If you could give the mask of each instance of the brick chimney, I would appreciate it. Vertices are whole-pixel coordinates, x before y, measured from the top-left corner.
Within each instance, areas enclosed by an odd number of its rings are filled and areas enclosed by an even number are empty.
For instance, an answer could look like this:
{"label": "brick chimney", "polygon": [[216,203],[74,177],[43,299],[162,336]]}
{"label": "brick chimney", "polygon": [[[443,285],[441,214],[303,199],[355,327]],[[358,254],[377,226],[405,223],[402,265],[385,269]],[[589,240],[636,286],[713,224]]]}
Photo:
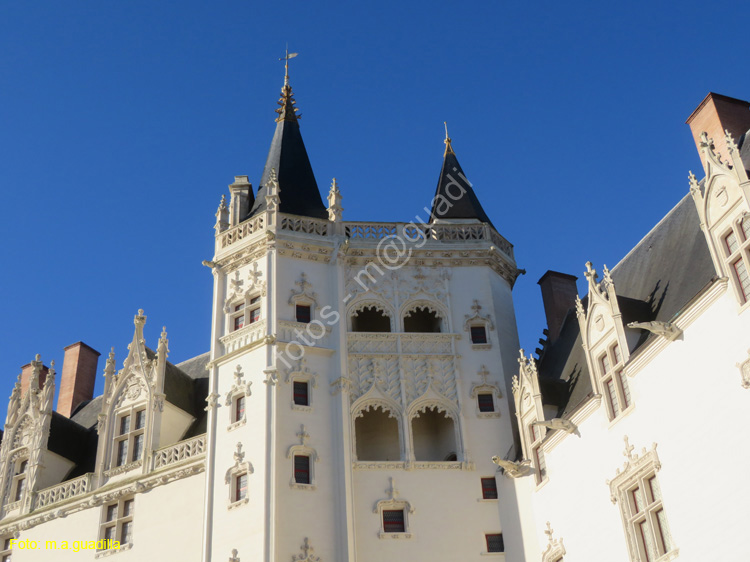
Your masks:
{"label": "brick chimney", "polygon": [[706,168],[705,159],[700,149],[701,135],[705,131],[709,139],[713,139],[716,152],[720,154],[724,162],[730,161],[725,138],[725,130],[729,131],[735,141],[739,144],[740,139],[750,128],[750,103],[745,101],[710,92],[688,118],[686,122],[690,127],[697,148],[705,171]]}
{"label": "brick chimney", "polygon": [[[29,387],[34,368],[33,364],[31,363],[22,366],[21,381],[21,396],[25,395]],[[42,365],[39,377],[39,387],[42,387],[46,379],[49,369],[47,366]]]}
{"label": "brick chimney", "polygon": [[65,352],[62,373],[59,385],[60,389],[57,404],[57,412],[68,418],[78,405],[82,402],[93,398],[98,360],[100,353],[83,342],[78,342],[64,348]]}
{"label": "brick chimney", "polygon": [[541,288],[548,329],[548,343],[554,342],[559,336],[562,324],[569,309],[575,307],[575,299],[578,294],[576,285],[577,277],[569,274],[549,270],[537,281]]}

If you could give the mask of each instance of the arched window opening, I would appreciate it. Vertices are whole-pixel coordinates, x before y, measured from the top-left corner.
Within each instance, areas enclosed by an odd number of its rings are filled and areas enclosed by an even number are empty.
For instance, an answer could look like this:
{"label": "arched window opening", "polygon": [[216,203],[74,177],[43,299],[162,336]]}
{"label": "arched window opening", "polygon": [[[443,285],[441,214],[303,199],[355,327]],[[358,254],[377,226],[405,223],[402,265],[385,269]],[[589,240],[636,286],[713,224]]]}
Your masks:
{"label": "arched window opening", "polygon": [[351,323],[353,332],[391,332],[391,324],[390,317],[380,310],[373,306],[368,306],[358,311],[352,316]]}
{"label": "arched window opening", "polygon": [[380,407],[376,407],[363,412],[361,416],[355,419],[355,429],[357,461],[395,461],[401,459],[401,451],[398,422],[396,418],[391,417],[389,412]]}
{"label": "arched window opening", "polygon": [[412,418],[412,430],[415,461],[444,461],[449,460],[456,455],[456,446],[454,421],[443,412],[439,412],[436,407],[430,407],[421,411],[418,417]]}
{"label": "arched window opening", "polygon": [[441,326],[442,322],[440,317],[434,312],[429,310],[425,307],[418,307],[407,313],[404,318],[404,332],[438,333],[441,332]]}

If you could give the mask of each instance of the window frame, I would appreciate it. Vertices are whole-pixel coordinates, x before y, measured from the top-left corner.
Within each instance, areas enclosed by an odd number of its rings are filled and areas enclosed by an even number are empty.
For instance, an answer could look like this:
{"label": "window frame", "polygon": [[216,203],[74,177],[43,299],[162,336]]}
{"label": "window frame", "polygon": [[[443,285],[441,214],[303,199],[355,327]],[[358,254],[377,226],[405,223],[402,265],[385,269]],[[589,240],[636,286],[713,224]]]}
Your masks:
{"label": "window frame", "polygon": [[227,334],[236,332],[258,322],[262,319],[262,315],[261,311],[262,305],[262,295],[259,293],[252,293],[239,300],[235,301],[229,305]]}
{"label": "window frame", "polygon": [[[494,532],[492,533],[485,533],[484,537],[485,537],[486,554],[500,554],[505,552],[504,538],[502,532]],[[500,549],[494,550],[490,549],[490,537],[499,537],[501,545],[500,544]]]}
{"label": "window frame", "polygon": [[[480,477],[480,484],[482,492],[482,500],[491,501],[497,501],[499,497],[496,478],[493,476],[489,477]],[[492,486],[487,486],[484,484],[492,482]]]}
{"label": "window frame", "polygon": [[[473,324],[469,326],[470,338],[472,345],[485,345],[489,343],[488,331],[485,323],[480,324]],[[474,331],[477,330],[482,330],[483,341],[476,341]]]}
{"label": "window frame", "polygon": [[[111,502],[105,503],[102,507],[100,518],[99,533],[99,540],[104,540],[111,539],[119,543],[119,547],[112,547],[100,549],[98,551],[115,550],[126,545],[132,546],[133,542],[133,531],[135,496],[125,496]],[[127,536],[129,540],[125,540],[123,525],[128,525],[130,530]],[[110,509],[114,507],[115,511],[114,517],[110,519]],[[114,537],[108,536],[108,529],[114,529]],[[129,503],[130,510],[126,512],[126,507]]]}
{"label": "window frame", "polygon": [[10,535],[0,538],[1,543],[0,554],[0,562],[11,562],[12,557],[12,553],[11,542],[16,536]]}
{"label": "window frame", "polygon": [[610,422],[620,418],[633,407],[633,401],[627,377],[624,373],[624,358],[619,343],[614,343],[606,348],[604,352],[599,353],[596,358],[596,368],[599,379],[600,388],[606,405],[607,415]]}
{"label": "window frame", "polygon": [[15,460],[13,464],[13,474],[11,484],[11,489],[12,493],[10,503],[20,502],[24,500],[26,496],[28,485],[28,475],[27,473],[29,458],[24,456]]}
{"label": "window frame", "polygon": [[[130,405],[115,412],[113,429],[116,434],[112,440],[112,453],[110,465],[111,469],[116,469],[143,462],[146,455],[146,429],[148,414],[147,404],[140,403]],[[125,462],[120,462],[122,442],[127,445]],[[138,414],[143,414],[143,424],[137,428]],[[123,433],[123,420],[128,417],[128,426],[127,431]],[[137,438],[141,438],[141,445],[140,450],[135,447]],[[137,451],[138,458],[135,457]]]}
{"label": "window frame", "polygon": [[544,455],[543,444],[545,433],[540,426],[534,424],[534,420],[527,426],[529,438],[529,446],[531,453],[531,459],[534,470],[535,485],[539,486],[545,482],[548,478],[546,463],[546,459]]}
{"label": "window frame", "polygon": [[[750,214],[746,213],[737,220],[732,222],[731,226],[724,230],[720,238],[720,246],[727,271],[732,280],[736,296],[741,306],[747,305],[750,301]],[[737,268],[740,263],[744,271],[745,284]],[[737,247],[733,250],[728,240],[733,236]]]}

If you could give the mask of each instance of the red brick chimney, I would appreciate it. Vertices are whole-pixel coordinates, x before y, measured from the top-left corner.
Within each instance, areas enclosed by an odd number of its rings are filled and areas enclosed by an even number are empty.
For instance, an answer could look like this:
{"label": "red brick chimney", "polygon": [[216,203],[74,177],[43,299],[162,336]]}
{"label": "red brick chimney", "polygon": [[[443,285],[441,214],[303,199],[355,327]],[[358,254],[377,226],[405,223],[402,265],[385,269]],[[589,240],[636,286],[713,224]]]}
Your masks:
{"label": "red brick chimney", "polygon": [[[22,366],[21,381],[21,396],[25,395],[30,385],[31,378],[34,370],[33,364],[31,363]],[[49,370],[47,366],[42,365],[39,377],[39,387],[42,388]]]}
{"label": "red brick chimney", "polygon": [[64,348],[65,353],[61,378],[59,385],[60,389],[57,404],[57,412],[68,418],[78,405],[82,402],[93,398],[98,360],[100,353],[83,342],[78,342]]}
{"label": "red brick chimney", "polygon": [[706,163],[700,149],[701,135],[705,131],[709,139],[713,139],[716,152],[720,154],[724,162],[731,162],[725,139],[725,130],[729,131],[735,141],[739,144],[740,137],[750,129],[750,102],[745,101],[710,92],[697,108],[688,118],[686,122],[690,127],[695,143],[700,155],[703,166],[705,171]]}
{"label": "red brick chimney", "polygon": [[558,338],[562,324],[569,309],[575,307],[575,300],[578,294],[576,285],[577,277],[569,274],[549,270],[537,281],[541,288],[548,329],[548,343],[552,343]]}

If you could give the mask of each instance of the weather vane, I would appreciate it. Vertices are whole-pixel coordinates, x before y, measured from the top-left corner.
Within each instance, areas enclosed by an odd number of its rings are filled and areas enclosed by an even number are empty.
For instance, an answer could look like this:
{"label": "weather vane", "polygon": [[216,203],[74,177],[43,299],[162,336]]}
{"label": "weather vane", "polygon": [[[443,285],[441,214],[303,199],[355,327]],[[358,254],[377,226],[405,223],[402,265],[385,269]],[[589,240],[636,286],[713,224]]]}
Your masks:
{"label": "weather vane", "polygon": [[287,45],[285,53],[285,57],[278,59],[285,61],[285,84],[288,84],[289,78],[289,67],[288,65],[289,59],[296,57],[299,53],[289,53]]}

